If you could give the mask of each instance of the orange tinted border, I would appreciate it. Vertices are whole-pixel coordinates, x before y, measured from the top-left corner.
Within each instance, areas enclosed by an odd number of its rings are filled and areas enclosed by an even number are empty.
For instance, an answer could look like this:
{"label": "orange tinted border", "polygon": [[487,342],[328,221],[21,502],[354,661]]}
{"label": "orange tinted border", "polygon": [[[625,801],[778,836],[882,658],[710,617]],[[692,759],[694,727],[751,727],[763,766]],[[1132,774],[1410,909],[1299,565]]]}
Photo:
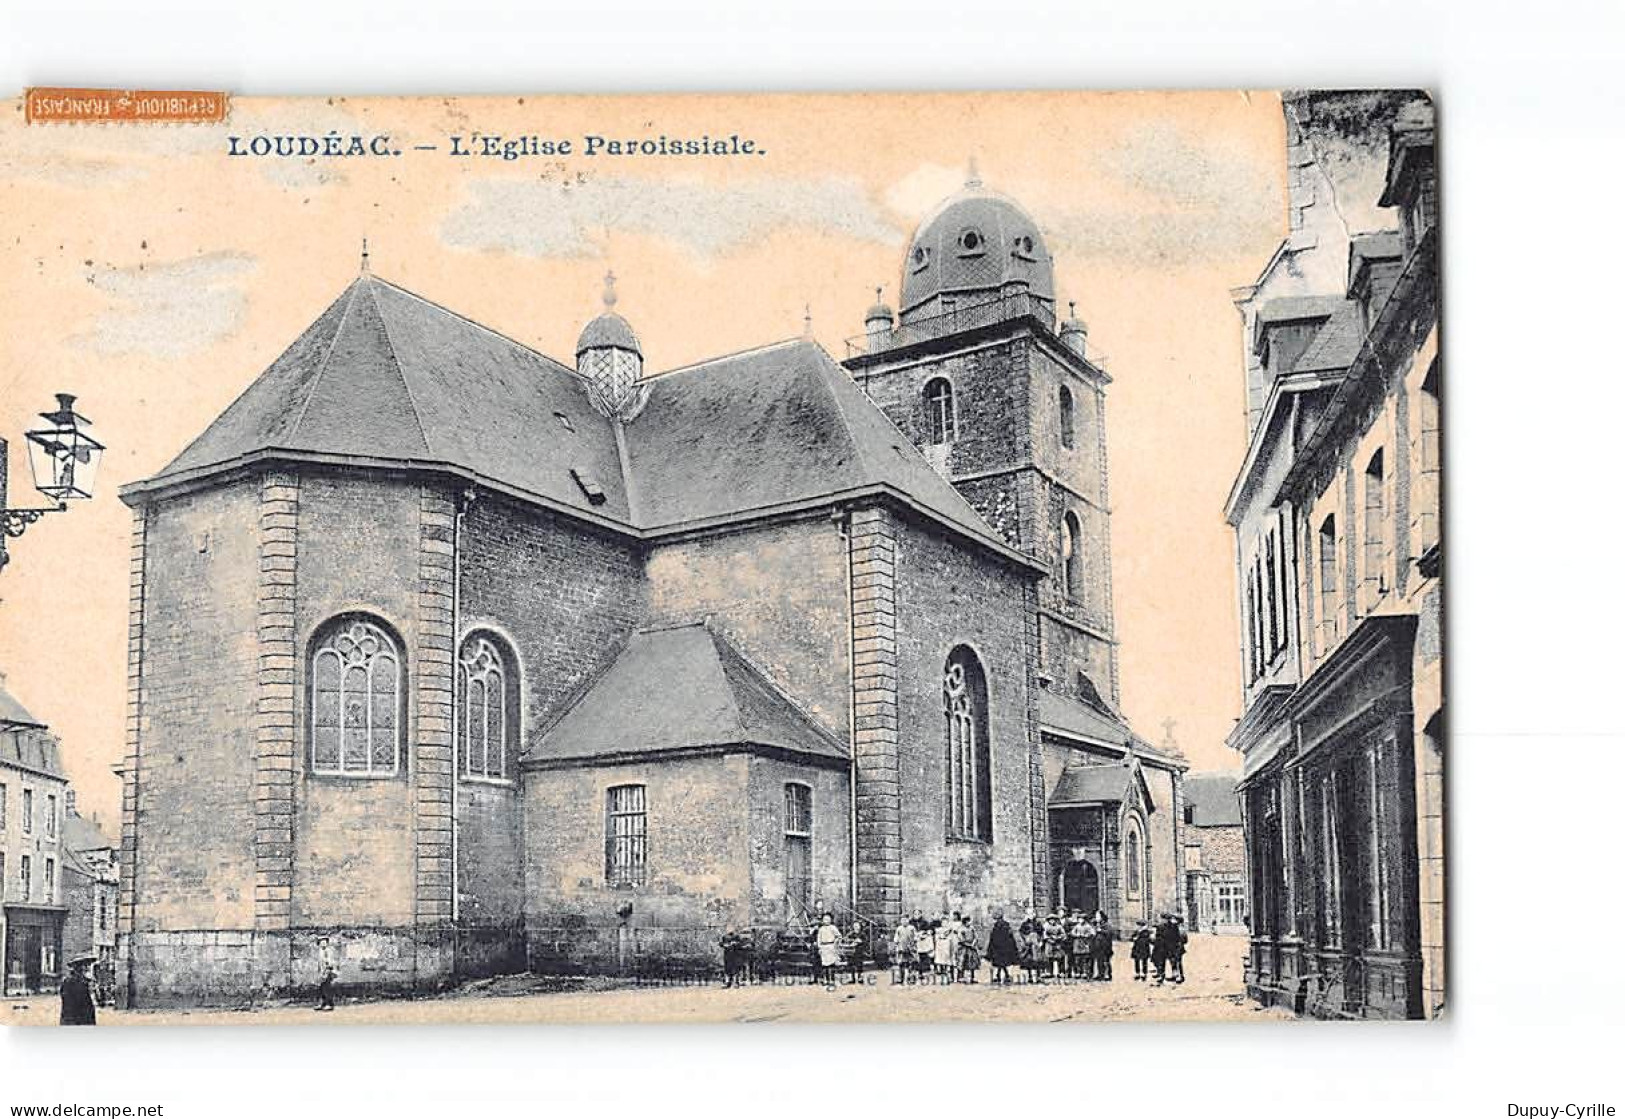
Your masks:
{"label": "orange tinted border", "polygon": [[25,118],[28,123],[207,123],[224,121],[228,106],[228,95],[221,92],[191,91],[101,90],[75,88],[33,87],[25,94]]}

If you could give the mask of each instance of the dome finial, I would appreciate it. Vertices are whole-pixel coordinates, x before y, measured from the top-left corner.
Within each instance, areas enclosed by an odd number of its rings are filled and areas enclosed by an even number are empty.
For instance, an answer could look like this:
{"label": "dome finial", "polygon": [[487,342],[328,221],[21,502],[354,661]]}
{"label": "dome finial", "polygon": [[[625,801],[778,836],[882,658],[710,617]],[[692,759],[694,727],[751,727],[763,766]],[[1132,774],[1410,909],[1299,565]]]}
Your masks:
{"label": "dome finial", "polygon": [[809,339],[813,337],[812,322],[812,317],[810,307],[810,302],[804,306],[804,325],[803,336]]}
{"label": "dome finial", "polygon": [[968,188],[979,188],[983,185],[981,180],[975,155],[971,154],[968,159],[967,177],[964,185]]}
{"label": "dome finial", "polygon": [[614,287],[616,278],[612,270],[606,273],[604,280],[604,288],[602,299],[606,308],[613,308],[618,300],[617,294]]}
{"label": "dome finial", "polygon": [[1069,317],[1076,318],[1076,304],[1075,300],[1069,300],[1068,306],[1069,308]]}
{"label": "dome finial", "polygon": [[370,260],[367,237],[363,235],[361,244],[360,267],[360,273],[365,274],[370,273]]}

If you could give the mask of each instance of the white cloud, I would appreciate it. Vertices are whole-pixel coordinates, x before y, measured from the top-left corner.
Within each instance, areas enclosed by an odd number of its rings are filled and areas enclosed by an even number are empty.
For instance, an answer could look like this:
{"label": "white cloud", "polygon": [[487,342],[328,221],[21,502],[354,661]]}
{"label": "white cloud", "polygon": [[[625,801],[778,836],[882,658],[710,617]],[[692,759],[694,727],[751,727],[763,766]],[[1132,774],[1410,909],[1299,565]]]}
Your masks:
{"label": "white cloud", "polygon": [[884,244],[899,244],[903,233],[878,210],[861,184],[837,177],[812,180],[772,179],[713,186],[695,180],[668,178],[593,177],[578,181],[488,179],[472,183],[469,200],[446,217],[440,234],[449,246],[476,251],[503,251],[538,257],[582,257],[600,255],[605,237],[613,232],[630,232],[668,238],[703,260],[726,255],[783,227],[816,230]]}
{"label": "white cloud", "polygon": [[1284,203],[1271,169],[1164,122],[1141,127],[1097,154],[1092,167],[1127,193],[1121,203],[1062,208],[1046,224],[1052,247],[1085,256],[1128,257],[1146,265],[1173,266],[1251,251],[1279,231]]}
{"label": "white cloud", "polygon": [[171,359],[209,346],[230,335],[242,323],[247,299],[237,280],[257,267],[254,257],[239,252],[216,252],[178,261],[88,271],[87,280],[110,299],[110,305],[94,318],[89,329],[72,337],[71,342],[107,355],[136,354]]}

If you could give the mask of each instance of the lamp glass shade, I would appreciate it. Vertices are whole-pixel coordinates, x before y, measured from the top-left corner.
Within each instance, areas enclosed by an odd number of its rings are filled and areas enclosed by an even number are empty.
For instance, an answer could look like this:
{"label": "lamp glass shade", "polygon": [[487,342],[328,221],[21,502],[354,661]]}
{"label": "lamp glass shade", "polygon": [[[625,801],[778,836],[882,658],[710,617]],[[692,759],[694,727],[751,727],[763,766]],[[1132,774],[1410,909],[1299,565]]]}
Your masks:
{"label": "lamp glass shade", "polygon": [[90,498],[93,493],[96,474],[104,446],[81,429],[80,422],[86,422],[69,408],[43,417],[52,422],[50,427],[27,432],[29,459],[36,489],[47,497],[59,501]]}

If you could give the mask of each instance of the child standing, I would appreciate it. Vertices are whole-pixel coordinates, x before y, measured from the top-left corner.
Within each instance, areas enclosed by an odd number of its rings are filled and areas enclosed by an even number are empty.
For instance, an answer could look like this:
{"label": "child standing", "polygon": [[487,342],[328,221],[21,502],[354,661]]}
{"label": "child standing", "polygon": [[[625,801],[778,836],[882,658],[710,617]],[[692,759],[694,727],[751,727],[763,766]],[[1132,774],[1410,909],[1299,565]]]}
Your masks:
{"label": "child standing", "polygon": [[894,931],[892,941],[892,950],[894,982],[900,984],[913,982],[916,963],[916,953],[917,931],[914,923],[904,917]]}
{"label": "child standing", "polygon": [[1114,948],[1114,939],[1112,931],[1103,920],[1094,925],[1093,941],[1091,947],[1093,973],[1094,979],[1108,981],[1112,979],[1112,959]]}
{"label": "child standing", "polygon": [[936,930],[933,922],[922,920],[917,934],[916,947],[917,967],[921,982],[927,981],[935,962],[936,942]]}
{"label": "child standing", "polygon": [[944,984],[954,982],[959,953],[959,924],[951,918],[944,918],[938,922],[935,944],[935,964],[938,982]]}
{"label": "child standing", "polygon": [[1146,981],[1149,971],[1149,963],[1152,947],[1152,933],[1146,921],[1140,920],[1132,940],[1131,956],[1134,966],[1134,980]]}

